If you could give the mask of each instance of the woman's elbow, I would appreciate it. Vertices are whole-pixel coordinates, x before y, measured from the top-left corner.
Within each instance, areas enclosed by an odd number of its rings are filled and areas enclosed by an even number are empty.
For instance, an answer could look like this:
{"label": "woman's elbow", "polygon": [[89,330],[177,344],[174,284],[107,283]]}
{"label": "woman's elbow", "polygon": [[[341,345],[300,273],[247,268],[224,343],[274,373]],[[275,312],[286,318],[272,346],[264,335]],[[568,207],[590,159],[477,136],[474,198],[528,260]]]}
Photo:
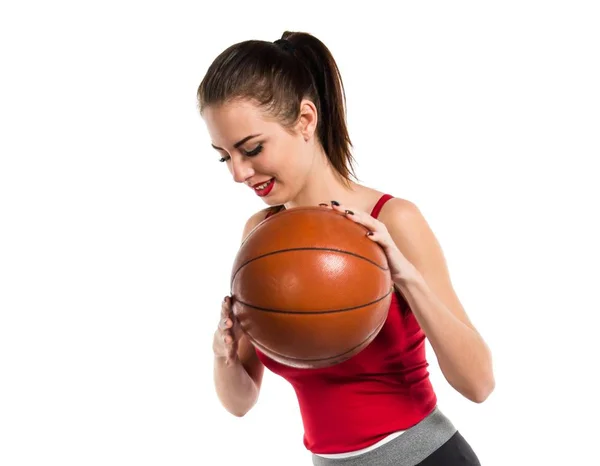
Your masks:
{"label": "woman's elbow", "polygon": [[481,381],[474,386],[469,395],[468,398],[475,403],[482,403],[487,400],[495,388],[495,380],[493,376],[491,376],[482,381]]}

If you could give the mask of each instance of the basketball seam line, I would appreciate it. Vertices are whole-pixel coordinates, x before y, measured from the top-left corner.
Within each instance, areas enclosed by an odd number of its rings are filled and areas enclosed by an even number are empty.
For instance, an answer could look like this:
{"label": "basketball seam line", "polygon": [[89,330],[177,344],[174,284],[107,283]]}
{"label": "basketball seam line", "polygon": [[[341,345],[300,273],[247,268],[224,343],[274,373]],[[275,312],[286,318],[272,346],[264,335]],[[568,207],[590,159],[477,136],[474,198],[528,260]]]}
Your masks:
{"label": "basketball seam line", "polygon": [[295,248],[283,249],[271,252],[261,255],[249,260],[244,263],[238,268],[233,275],[231,281],[232,285],[235,279],[235,278],[241,269],[247,265],[252,262],[268,256],[280,253],[297,251],[314,250],[335,252],[350,255],[362,259],[378,268],[383,271],[388,271],[389,268],[381,266],[372,260],[358,254],[351,252],[333,248],[311,247],[302,247],[300,248]]}
{"label": "basketball seam line", "polygon": [[285,314],[298,314],[313,315],[324,314],[337,313],[355,310],[360,309],[365,307],[379,302],[384,299],[392,293],[394,287],[391,287],[388,293],[377,299],[371,302],[358,306],[351,307],[338,309],[318,311],[294,311],[275,309],[265,308],[252,305],[235,298],[235,301],[241,304],[262,312],[276,313]]}
{"label": "basketball seam line", "polygon": [[[325,358],[296,358],[282,354],[270,349],[263,345],[259,343],[252,337],[246,333],[246,336],[257,346],[264,352],[270,352],[277,355],[291,360],[298,361],[308,362],[315,361],[324,361],[341,357],[353,351],[360,346],[366,341],[374,334],[381,330],[385,323],[387,319],[387,312],[382,320],[382,321],[371,334],[370,334],[361,342],[357,345],[350,349],[342,353],[332,356]],[[267,351],[264,351],[260,348],[262,348]]]}

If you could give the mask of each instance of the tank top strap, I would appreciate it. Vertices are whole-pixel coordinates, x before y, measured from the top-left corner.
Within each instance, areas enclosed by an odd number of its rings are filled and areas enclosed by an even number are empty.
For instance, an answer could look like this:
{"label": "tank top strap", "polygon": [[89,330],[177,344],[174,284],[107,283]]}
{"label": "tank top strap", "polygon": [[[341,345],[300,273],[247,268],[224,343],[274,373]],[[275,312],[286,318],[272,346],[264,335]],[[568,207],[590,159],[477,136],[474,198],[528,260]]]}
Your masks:
{"label": "tank top strap", "polygon": [[393,198],[393,196],[389,194],[383,194],[378,201],[374,207],[371,213],[371,217],[377,218],[383,206],[388,200]]}
{"label": "tank top strap", "polygon": [[264,219],[266,219],[273,215],[282,211],[286,208],[282,205],[278,206],[277,205],[277,209],[271,208],[267,213]]}

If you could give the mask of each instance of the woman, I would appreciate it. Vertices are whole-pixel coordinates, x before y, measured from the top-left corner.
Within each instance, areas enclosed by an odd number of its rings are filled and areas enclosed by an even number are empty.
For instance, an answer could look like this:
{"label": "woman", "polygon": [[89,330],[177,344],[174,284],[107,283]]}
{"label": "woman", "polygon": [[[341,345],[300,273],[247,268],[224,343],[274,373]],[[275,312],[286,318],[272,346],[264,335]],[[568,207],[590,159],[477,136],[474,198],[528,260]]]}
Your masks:
{"label": "woman", "polygon": [[382,247],[388,258],[396,291],[384,327],[368,347],[346,362],[324,369],[295,369],[276,363],[250,344],[232,314],[230,296],[222,304],[221,320],[213,338],[215,391],[225,408],[236,416],[244,416],[257,402],[265,366],[291,383],[296,391],[305,431],[304,444],[311,451],[314,465],[480,465],[471,447],[437,406],[437,399],[430,382],[425,355],[425,337],[429,339],[447,381],[466,398],[480,404],[493,390],[494,380],[490,351],[469,319],[453,289],[439,244],[415,204],[352,181],[354,175],[350,141],[345,120],[345,95],[338,68],[328,48],[311,34],[285,32],[277,42],[247,41],[229,47],[214,60],[198,89],[199,108],[215,149],[237,183],[244,183],[269,206],[247,220],[242,238],[268,216],[295,206],[318,205],[343,212],[348,219],[368,227],[370,238]]}

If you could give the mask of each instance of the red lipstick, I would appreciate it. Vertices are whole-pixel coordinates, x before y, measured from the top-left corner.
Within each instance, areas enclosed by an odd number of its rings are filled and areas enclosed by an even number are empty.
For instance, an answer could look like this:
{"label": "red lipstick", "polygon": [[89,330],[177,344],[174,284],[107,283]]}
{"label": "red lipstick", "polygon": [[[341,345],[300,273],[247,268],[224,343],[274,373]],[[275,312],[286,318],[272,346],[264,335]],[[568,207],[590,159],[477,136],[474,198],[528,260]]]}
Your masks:
{"label": "red lipstick", "polygon": [[[253,188],[255,192],[259,197],[263,197],[268,195],[272,189],[275,181],[272,177],[267,183],[265,187],[261,189],[254,187]],[[263,183],[254,186],[260,186],[264,185],[264,183]]]}

